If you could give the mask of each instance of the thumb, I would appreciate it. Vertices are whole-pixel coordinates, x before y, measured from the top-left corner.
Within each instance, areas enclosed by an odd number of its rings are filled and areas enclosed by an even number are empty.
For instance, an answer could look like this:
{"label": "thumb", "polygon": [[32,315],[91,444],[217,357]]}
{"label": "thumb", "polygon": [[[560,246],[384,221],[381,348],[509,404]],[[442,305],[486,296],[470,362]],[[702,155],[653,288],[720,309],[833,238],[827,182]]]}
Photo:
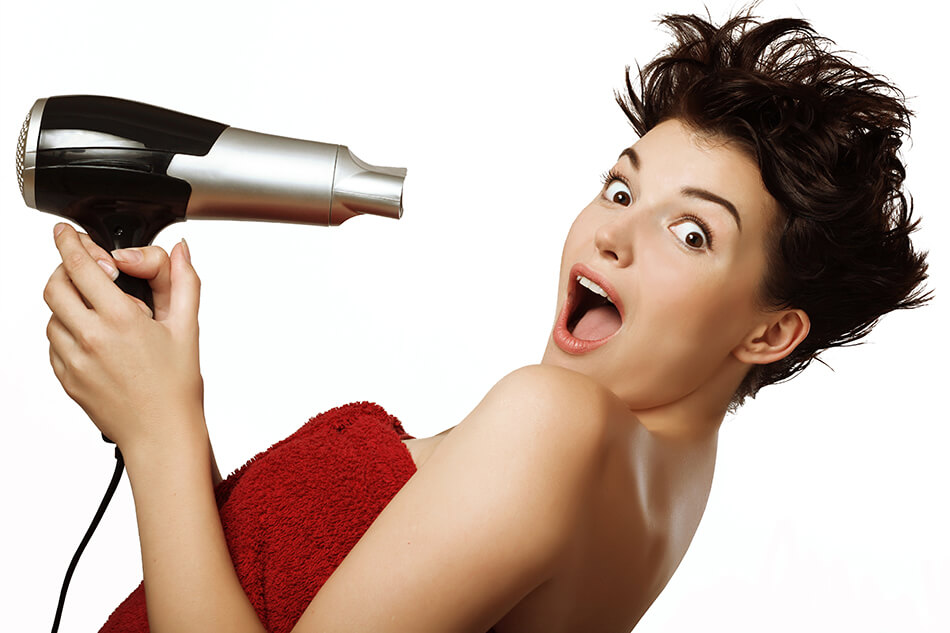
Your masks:
{"label": "thumb", "polygon": [[183,238],[172,250],[170,255],[171,265],[171,289],[169,319],[181,327],[186,328],[197,324],[200,290],[200,280],[191,262],[191,256],[186,242]]}
{"label": "thumb", "polygon": [[[169,256],[160,246],[146,246],[114,250],[112,255],[120,271],[131,276],[147,280],[151,289],[156,320],[164,320],[169,308],[170,288]],[[143,310],[151,316],[144,303],[130,296]]]}

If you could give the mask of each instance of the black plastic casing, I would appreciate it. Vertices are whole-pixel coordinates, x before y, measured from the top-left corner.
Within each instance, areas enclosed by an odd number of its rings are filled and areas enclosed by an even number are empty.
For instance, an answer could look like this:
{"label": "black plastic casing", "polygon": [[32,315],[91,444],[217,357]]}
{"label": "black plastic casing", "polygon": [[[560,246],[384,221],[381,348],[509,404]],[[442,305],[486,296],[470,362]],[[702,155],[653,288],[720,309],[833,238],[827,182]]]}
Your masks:
{"label": "black plastic casing", "polygon": [[[117,98],[94,96],[61,96],[48,98],[43,110],[35,169],[35,199],[37,208],[75,221],[85,228],[93,239],[107,250],[148,245],[161,230],[172,223],[183,220],[191,186],[185,181],[167,176],[166,171],[171,160],[178,153],[205,156],[227,125],[146,104]],[[105,143],[90,147],[62,147],[44,149],[44,133],[50,130],[83,130],[111,135],[141,144],[142,148],[111,146]]]}
{"label": "black plastic casing", "polygon": [[[177,153],[205,156],[227,125],[147,104],[112,97],[76,96],[48,97],[43,109],[35,161],[34,190],[36,208],[72,220],[81,226],[99,246],[107,250],[149,245],[160,231],[172,223],[184,220],[191,187],[187,181],[166,175],[168,164]],[[78,143],[49,142],[45,137],[51,130],[94,132],[121,138],[120,142],[95,141],[88,146],[70,146]],[[144,280],[121,275],[116,283],[125,291],[143,300],[152,307],[150,289]]]}

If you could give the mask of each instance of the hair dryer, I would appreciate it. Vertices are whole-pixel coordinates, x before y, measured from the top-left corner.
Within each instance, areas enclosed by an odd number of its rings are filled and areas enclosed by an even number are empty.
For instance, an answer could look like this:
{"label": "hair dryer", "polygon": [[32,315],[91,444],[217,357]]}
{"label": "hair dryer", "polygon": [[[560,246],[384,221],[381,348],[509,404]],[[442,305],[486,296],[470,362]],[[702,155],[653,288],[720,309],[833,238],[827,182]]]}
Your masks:
{"label": "hair dryer", "polygon": [[[259,220],[336,226],[359,213],[398,218],[402,215],[402,190],[406,169],[371,166],[356,158],[346,146],[300,140],[254,132],[142,103],[104,96],[59,96],[36,100],[21,129],[17,151],[17,178],[27,206],[75,221],[105,250],[148,245],[168,224],[191,219]],[[116,284],[154,309],[148,282],[120,273]]]}
{"label": "hair dryer", "polygon": [[[406,169],[369,166],[357,158],[344,146],[293,139],[238,129],[220,123],[137,102],[103,96],[59,96],[37,100],[22,126],[17,149],[17,179],[26,205],[76,222],[105,250],[149,245],[158,233],[169,224],[190,219],[262,220],[335,226],[360,213],[396,218],[402,215],[402,190]],[[67,588],[77,562],[115,492],[125,464],[116,447],[116,470],[95,516],[67,569],[52,630],[58,631]],[[148,281],[120,273],[116,285],[155,309]]]}

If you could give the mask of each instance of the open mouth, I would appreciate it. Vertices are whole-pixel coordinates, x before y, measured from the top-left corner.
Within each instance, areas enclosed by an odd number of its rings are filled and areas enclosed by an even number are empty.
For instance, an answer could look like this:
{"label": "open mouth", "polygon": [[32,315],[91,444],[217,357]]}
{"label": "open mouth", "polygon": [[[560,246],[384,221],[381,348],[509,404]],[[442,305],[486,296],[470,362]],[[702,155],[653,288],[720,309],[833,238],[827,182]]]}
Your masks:
{"label": "open mouth", "polygon": [[621,312],[605,289],[584,275],[572,270],[571,287],[568,294],[569,310],[566,326],[569,333],[577,339],[585,341],[596,341],[608,338],[617,332],[622,324]]}

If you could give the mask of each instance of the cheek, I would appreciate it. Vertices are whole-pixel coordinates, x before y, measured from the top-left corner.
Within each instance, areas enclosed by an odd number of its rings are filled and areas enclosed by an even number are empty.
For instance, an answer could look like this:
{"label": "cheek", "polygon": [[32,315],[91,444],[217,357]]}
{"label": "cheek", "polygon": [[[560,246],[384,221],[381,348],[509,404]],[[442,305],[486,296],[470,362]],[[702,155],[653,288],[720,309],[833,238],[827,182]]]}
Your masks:
{"label": "cheek", "polygon": [[651,280],[651,292],[645,293],[643,299],[656,326],[674,335],[667,338],[675,353],[695,354],[699,345],[713,353],[721,351],[715,341],[721,339],[723,345],[730,346],[745,322],[745,309],[747,294],[720,271],[704,267],[701,262],[679,261],[667,259],[665,266],[655,266],[648,276]]}
{"label": "cheek", "polygon": [[642,271],[641,280],[643,301],[647,302],[644,307],[659,318],[687,318],[695,314],[696,308],[704,303],[707,299],[709,279],[699,271],[697,267],[676,257],[651,257],[641,250],[640,264]]}
{"label": "cheek", "polygon": [[712,279],[693,278],[691,282],[684,282],[682,277],[667,271],[654,277],[657,285],[651,296],[642,296],[643,308],[640,321],[634,325],[637,350],[641,353],[634,355],[649,361],[637,368],[637,380],[627,400],[646,407],[672,401],[693,391],[711,377],[741,338],[737,326],[736,304],[730,301],[728,293],[723,293],[721,284]]}

